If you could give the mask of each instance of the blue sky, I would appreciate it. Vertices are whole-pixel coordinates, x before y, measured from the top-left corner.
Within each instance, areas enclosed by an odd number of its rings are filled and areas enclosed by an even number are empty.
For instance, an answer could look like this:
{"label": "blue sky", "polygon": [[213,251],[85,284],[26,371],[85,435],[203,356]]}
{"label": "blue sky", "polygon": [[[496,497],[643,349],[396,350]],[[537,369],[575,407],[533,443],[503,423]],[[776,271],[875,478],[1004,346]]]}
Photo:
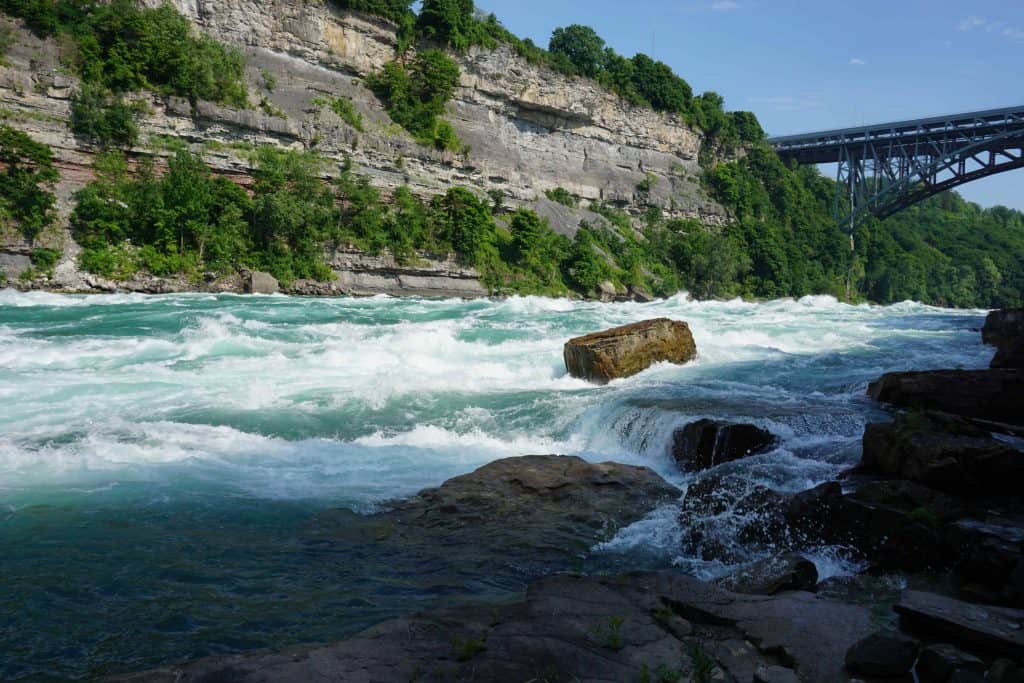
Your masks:
{"label": "blue sky", "polygon": [[[476,0],[481,9],[494,12],[510,30],[545,47],[554,27],[577,23],[592,26],[616,51],[629,56],[640,50],[670,64],[696,91],[715,90],[725,97],[727,108],[754,110],[768,134],[784,134],[1022,104],[1024,97],[1021,84],[1024,68],[1024,3],[1019,0],[978,0],[958,2],[947,0],[861,0],[855,3],[830,0],[654,0],[567,2],[548,0]],[[1024,210],[1024,169],[961,186],[959,193],[985,206],[1001,204]]]}

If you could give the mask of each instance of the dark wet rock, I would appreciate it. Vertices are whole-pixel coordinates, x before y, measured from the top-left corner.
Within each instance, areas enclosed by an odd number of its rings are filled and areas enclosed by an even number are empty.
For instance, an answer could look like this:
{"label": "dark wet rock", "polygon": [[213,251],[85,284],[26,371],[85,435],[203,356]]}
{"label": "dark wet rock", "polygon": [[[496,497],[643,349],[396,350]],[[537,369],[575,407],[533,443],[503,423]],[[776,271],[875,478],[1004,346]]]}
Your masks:
{"label": "dark wet rock", "polygon": [[1024,368],[1024,336],[1021,336],[1000,346],[990,364],[990,368]]}
{"label": "dark wet rock", "polygon": [[949,421],[942,422],[927,416],[916,414],[900,417],[893,423],[867,425],[863,439],[862,470],[901,477],[941,491],[967,497],[990,497],[994,495],[1015,495],[1024,488],[1024,453],[993,437],[983,430],[967,425],[957,425],[954,431],[950,430]]}
{"label": "dark wet rock", "polygon": [[739,593],[766,595],[774,595],[780,592],[798,590],[813,590],[818,581],[818,574],[815,564],[799,553],[787,553],[782,555],[770,557],[743,567],[718,583],[728,590]]}
{"label": "dark wet rock", "polygon": [[990,683],[1024,683],[1024,665],[1021,665],[1008,658],[998,658],[991,666],[986,674],[986,680]]}
{"label": "dark wet rock", "polygon": [[279,283],[273,276],[268,273],[257,271],[249,271],[243,274],[243,281],[246,293],[251,294],[275,294],[279,292]]}
{"label": "dark wet rock", "polygon": [[957,557],[954,572],[960,584],[960,594],[964,597],[976,601],[1019,607],[1024,607],[1024,517],[1019,515],[1010,517],[991,514],[981,519],[973,518],[961,519],[948,527],[947,538]]}
{"label": "dark wet rock", "polygon": [[985,370],[942,370],[922,372],[904,372],[887,374],[869,386],[868,393],[874,400],[902,407],[945,412],[957,415],[1019,425],[1024,423],[1024,402],[1020,398],[1024,393],[1024,369],[989,369]]}
{"label": "dark wet rock", "polygon": [[907,591],[900,602],[894,608],[901,618],[901,623],[907,628],[970,650],[1017,656],[1024,651],[1024,610],[968,603],[940,595],[918,591]]}
{"label": "dark wet rock", "polygon": [[593,464],[572,456],[536,455],[496,460],[468,474],[454,478],[437,488],[425,490],[408,500],[397,502],[388,511],[372,516],[358,516],[345,509],[319,514],[309,534],[311,541],[374,544],[380,553],[382,544],[408,556],[419,555],[423,564],[441,563],[482,567],[495,563],[520,566],[535,571],[550,571],[568,567],[567,561],[585,555],[595,544],[609,539],[620,529],[642,518],[658,506],[678,499],[680,492],[648,468],[612,463]]}
{"label": "dark wet rock", "polygon": [[891,677],[902,676],[910,672],[917,656],[918,643],[906,635],[892,631],[880,631],[870,635],[854,644],[845,654],[845,663],[847,670],[853,674],[874,677]]}
{"label": "dark wet rock", "polygon": [[1008,309],[996,310],[989,313],[982,329],[982,339],[985,344],[1001,347],[1017,338],[1024,337],[1024,308],[1012,308]]}
{"label": "dark wet rock", "polygon": [[690,486],[681,505],[680,521],[683,531],[682,542],[684,552],[708,560],[721,560],[732,563],[746,560],[749,552],[774,548],[783,542],[786,534],[785,501],[783,496],[762,485],[752,483],[743,476],[711,476],[703,478]]}
{"label": "dark wet rock", "polygon": [[739,424],[712,420],[702,419],[676,430],[673,435],[672,456],[684,471],[701,471],[723,463],[739,459],[765,450],[775,442],[775,437],[768,431],[751,424]]}
{"label": "dark wet rock", "polygon": [[915,669],[920,683],[946,683],[955,671],[972,672],[980,674],[984,673],[986,669],[985,663],[977,657],[949,644],[940,643],[931,645],[922,650]]}
{"label": "dark wet rock", "polygon": [[698,353],[688,325],[684,322],[660,318],[635,323],[572,339],[564,346],[564,358],[567,370],[572,376],[603,384],[613,379],[626,377],[639,373],[655,363],[664,361],[680,364],[693,360]]}
{"label": "dark wet rock", "polygon": [[[872,632],[868,608],[830,601],[808,593],[795,592],[773,597],[738,595],[674,572],[629,574],[610,578],[557,576],[535,581],[523,601],[515,604],[490,604],[434,611],[382,623],[353,638],[332,645],[295,647],[279,652],[213,657],[156,671],[116,678],[120,681],[151,682],[232,680],[241,683],[256,681],[360,680],[407,681],[421,676],[450,681],[632,681],[641,679],[644,671],[655,681],[661,671],[683,681],[692,678],[694,652],[710,658],[724,680],[808,681],[846,681],[842,658],[851,645]],[[686,619],[700,626],[701,634],[679,638],[664,626],[670,617]],[[779,666],[780,660],[793,668]]]}
{"label": "dark wet rock", "polygon": [[942,515],[956,509],[953,503],[946,504],[948,497],[910,482],[900,481],[879,481],[865,484],[849,495],[844,495],[837,483],[825,484],[792,497],[786,508],[786,517],[792,528],[806,537],[840,545],[852,545],[862,552],[879,569],[903,569],[912,571],[949,566],[953,559],[943,534]]}

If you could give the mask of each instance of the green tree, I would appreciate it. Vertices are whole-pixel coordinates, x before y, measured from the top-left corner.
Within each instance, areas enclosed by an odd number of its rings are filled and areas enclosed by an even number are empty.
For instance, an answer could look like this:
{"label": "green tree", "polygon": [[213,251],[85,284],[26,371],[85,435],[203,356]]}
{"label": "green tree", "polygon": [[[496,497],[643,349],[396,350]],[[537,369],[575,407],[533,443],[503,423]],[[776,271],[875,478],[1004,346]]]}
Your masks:
{"label": "green tree", "polygon": [[481,263],[485,251],[494,246],[495,228],[494,221],[487,203],[465,188],[456,187],[450,189],[442,196],[435,197],[432,203],[432,209],[434,220],[439,227],[438,232],[444,242],[449,245],[469,263],[475,265]]}
{"label": "green tree", "polygon": [[592,28],[576,24],[567,27],[555,29],[549,43],[549,52],[555,55],[563,55],[580,74],[590,77],[597,77],[604,65],[605,59],[605,42]]}
{"label": "green tree", "polygon": [[424,0],[418,16],[417,29],[420,35],[427,39],[453,48],[458,51],[465,51],[474,43],[478,33],[474,15],[475,9],[473,0]]}
{"label": "green tree", "polygon": [[30,245],[53,220],[56,199],[51,187],[60,177],[54,165],[52,152],[49,147],[34,140],[26,134],[5,125],[0,126],[0,218],[12,219]]}

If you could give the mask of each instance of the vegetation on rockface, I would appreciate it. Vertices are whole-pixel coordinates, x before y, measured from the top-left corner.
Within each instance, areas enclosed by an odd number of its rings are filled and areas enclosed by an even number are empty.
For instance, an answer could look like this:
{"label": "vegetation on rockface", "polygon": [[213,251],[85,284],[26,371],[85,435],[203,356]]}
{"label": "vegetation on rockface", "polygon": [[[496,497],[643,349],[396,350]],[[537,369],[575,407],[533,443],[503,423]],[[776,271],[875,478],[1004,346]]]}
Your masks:
{"label": "vegetation on rockface", "polygon": [[[483,16],[470,0],[424,0],[418,15],[413,13],[410,2],[399,0],[332,0],[337,6],[384,17],[399,24],[399,54],[404,55],[407,48],[418,41],[427,46],[438,46],[463,53],[475,44],[492,49],[504,42],[533,63],[544,64],[564,74],[591,78],[632,104],[680,115],[690,124],[701,129],[717,143],[727,148],[762,139],[764,135],[755,117],[748,112],[725,112],[723,98],[712,91],[695,97],[690,86],[667,65],[641,53],[629,59],[618,55],[592,28],[576,25],[555,29],[547,52],[528,40],[521,40],[504,28],[493,14]],[[422,143],[452,149],[459,146],[450,128],[443,132],[447,143],[439,143],[434,128],[448,124],[438,121],[449,96],[438,102],[431,98],[429,108],[412,107],[416,98],[402,98],[412,77],[401,57],[372,77],[368,83],[386,103],[394,119]],[[454,74],[453,88],[458,79],[458,67],[452,62],[445,70]]]}
{"label": "vegetation on rockface", "polygon": [[140,106],[124,102],[124,93],[146,90],[189,98],[194,103],[199,100],[217,101],[237,106],[246,106],[248,101],[241,53],[193,30],[188,20],[168,4],[154,9],[140,8],[131,0],[0,0],[0,11],[23,20],[30,29],[42,38],[63,35],[69,38],[63,57],[81,77],[82,88],[73,101],[72,130],[101,145],[131,145],[136,137],[136,120],[144,111]]}
{"label": "vegetation on rockface", "polygon": [[409,132],[422,144],[450,151],[458,151],[461,145],[450,124],[441,118],[458,82],[459,69],[456,63],[440,50],[423,50],[408,65],[396,60],[386,64],[381,71],[367,77],[366,83],[383,101],[391,118]]}
{"label": "vegetation on rockface", "polygon": [[54,219],[56,198],[52,186],[59,178],[50,148],[25,134],[6,125],[0,125],[0,208],[0,222],[15,225],[25,239],[31,244]]}

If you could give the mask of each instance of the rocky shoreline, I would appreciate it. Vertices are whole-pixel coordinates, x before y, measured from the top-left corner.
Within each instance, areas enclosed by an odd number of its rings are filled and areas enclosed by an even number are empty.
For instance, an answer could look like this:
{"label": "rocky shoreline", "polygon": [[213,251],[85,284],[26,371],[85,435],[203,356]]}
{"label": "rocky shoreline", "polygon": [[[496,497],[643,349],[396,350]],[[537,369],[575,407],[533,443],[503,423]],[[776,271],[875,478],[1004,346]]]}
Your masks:
{"label": "rocky shoreline", "polygon": [[[898,410],[894,421],[866,426],[862,462],[836,480],[788,497],[711,470],[720,463],[749,456],[771,443],[771,435],[750,426],[704,421],[680,428],[672,446],[681,469],[703,473],[683,494],[647,468],[610,463],[592,464],[567,456],[528,456],[499,460],[367,518],[342,510],[320,516],[314,533],[323,538],[361,538],[406,552],[433,554],[486,573],[489,561],[514,563],[537,576],[521,601],[440,609],[388,621],[340,643],[296,647],[281,651],[215,657],[110,680],[123,681],[487,680],[504,681],[816,681],[883,680],[1024,682],[1024,459],[1019,438],[1024,428],[1019,366],[1010,352],[1024,336],[1024,314],[1007,310],[990,315],[984,338],[998,347],[992,369],[892,374],[870,385],[870,396]],[[656,509],[679,514],[684,552],[730,561],[730,550],[708,524],[720,513],[740,510],[746,513],[735,537],[764,557],[712,583],[671,571],[638,571],[608,576],[586,576],[571,570],[572,561]],[[802,552],[825,543],[848,548],[864,561],[861,575],[819,582],[816,567]],[[872,587],[882,576],[888,589],[879,594]]]}

